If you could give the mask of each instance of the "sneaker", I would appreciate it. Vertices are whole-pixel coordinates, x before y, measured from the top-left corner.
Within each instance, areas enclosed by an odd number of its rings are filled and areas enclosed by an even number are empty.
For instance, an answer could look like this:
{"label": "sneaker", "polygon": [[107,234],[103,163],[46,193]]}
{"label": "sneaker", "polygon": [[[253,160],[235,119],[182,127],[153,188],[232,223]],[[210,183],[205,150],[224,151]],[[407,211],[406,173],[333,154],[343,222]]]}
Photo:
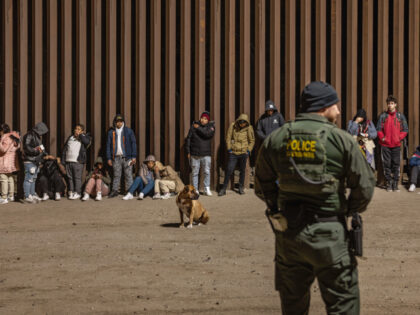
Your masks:
{"label": "sneaker", "polygon": [[10,202],[14,202],[15,200],[14,196],[10,196],[6,199]]}
{"label": "sneaker", "polygon": [[32,204],[37,203],[37,200],[34,199],[32,195],[30,195],[23,200],[25,203],[30,203]]}
{"label": "sneaker", "polygon": [[171,193],[166,193],[160,197],[162,198],[160,199],[167,199],[171,198]]}
{"label": "sneaker", "polygon": [[32,196],[34,200],[37,200],[35,201],[39,202],[43,200],[35,193],[36,194]]}
{"label": "sneaker", "polygon": [[160,193],[155,193],[153,197],[154,200],[161,199],[161,197]]}
{"label": "sneaker", "polygon": [[84,195],[82,199],[82,201],[88,201],[90,197],[88,193],[84,193]]}
{"label": "sneaker", "polygon": [[416,185],[415,184],[411,184],[408,190],[410,192],[414,192],[416,189]]}
{"label": "sneaker", "polygon": [[73,200],[76,200],[81,198],[81,195],[77,194],[79,193],[74,193],[73,196]]}
{"label": "sneaker", "polygon": [[138,200],[143,200],[144,198],[144,193],[141,192],[138,197]]}
{"label": "sneaker", "polygon": [[393,191],[396,192],[400,192],[399,186],[398,185],[398,181],[394,181],[393,186]]}
{"label": "sneaker", "polygon": [[393,183],[391,182],[390,181],[387,185],[386,191],[388,192],[392,192],[393,190]]}
{"label": "sneaker", "polygon": [[227,189],[223,188],[219,191],[218,195],[219,197],[222,196],[226,195],[226,190]]}
{"label": "sneaker", "polygon": [[212,196],[212,191],[211,193],[210,187],[205,187],[204,191],[204,195],[208,196]]}
{"label": "sneaker", "polygon": [[133,196],[130,192],[128,193],[121,199],[125,200],[129,200],[133,199]]}
{"label": "sneaker", "polygon": [[68,191],[68,198],[69,200],[73,200],[74,199],[73,195],[74,197],[74,193],[70,191],[69,193]]}
{"label": "sneaker", "polygon": [[6,197],[5,199],[1,198],[0,199],[0,204],[7,204],[8,203],[8,199]]}
{"label": "sneaker", "polygon": [[100,192],[98,192],[95,199],[97,201],[101,201],[102,199],[102,193]]}
{"label": "sneaker", "polygon": [[240,195],[246,194],[245,193],[244,189],[242,185],[239,185],[238,191]]}
{"label": "sneaker", "polygon": [[108,198],[113,198],[117,196],[118,196],[118,192],[117,191],[113,191],[109,194]]}
{"label": "sneaker", "polygon": [[44,193],[42,199],[42,201],[45,201],[49,200],[49,195],[46,193]]}
{"label": "sneaker", "polygon": [[61,200],[61,195],[58,191],[55,195],[55,200],[57,201]]}

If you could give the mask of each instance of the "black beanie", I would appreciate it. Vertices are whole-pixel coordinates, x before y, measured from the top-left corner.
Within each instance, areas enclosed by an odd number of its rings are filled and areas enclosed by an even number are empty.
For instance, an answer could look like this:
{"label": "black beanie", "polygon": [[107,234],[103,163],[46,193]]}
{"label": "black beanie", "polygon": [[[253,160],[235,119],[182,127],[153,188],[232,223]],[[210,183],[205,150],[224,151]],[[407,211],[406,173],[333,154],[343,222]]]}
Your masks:
{"label": "black beanie", "polygon": [[316,112],[322,109],[333,105],[339,102],[339,99],[337,93],[333,87],[327,83],[320,81],[316,81],[309,84],[304,88],[301,97],[301,106],[302,112]]}

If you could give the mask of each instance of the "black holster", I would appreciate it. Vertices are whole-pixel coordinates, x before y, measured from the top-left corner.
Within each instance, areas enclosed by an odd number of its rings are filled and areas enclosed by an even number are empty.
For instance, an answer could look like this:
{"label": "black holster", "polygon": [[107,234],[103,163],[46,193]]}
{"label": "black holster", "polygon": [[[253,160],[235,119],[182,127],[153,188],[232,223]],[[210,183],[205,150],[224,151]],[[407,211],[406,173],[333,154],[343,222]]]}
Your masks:
{"label": "black holster", "polygon": [[354,213],[352,216],[351,225],[351,230],[349,231],[350,241],[351,250],[352,250],[355,256],[363,256],[363,225],[362,218],[358,213]]}

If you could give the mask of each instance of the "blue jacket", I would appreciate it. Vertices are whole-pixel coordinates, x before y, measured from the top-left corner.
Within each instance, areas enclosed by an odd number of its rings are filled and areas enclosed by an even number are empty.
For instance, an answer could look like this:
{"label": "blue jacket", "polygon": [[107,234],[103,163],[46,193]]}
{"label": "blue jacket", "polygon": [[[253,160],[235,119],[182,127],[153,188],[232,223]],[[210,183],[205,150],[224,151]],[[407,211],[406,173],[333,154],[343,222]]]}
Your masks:
{"label": "blue jacket", "polygon": [[[136,139],[133,130],[129,128],[124,126],[121,137],[122,137],[123,141],[122,145],[123,155],[126,159],[132,159],[137,157],[137,152]],[[111,128],[108,132],[107,138],[106,151],[106,156],[107,160],[114,160],[117,152],[118,142],[118,137],[115,128]]]}
{"label": "blue jacket", "polygon": [[409,165],[413,167],[416,166],[420,166],[420,146],[418,146],[412,157],[411,157],[409,161]]}

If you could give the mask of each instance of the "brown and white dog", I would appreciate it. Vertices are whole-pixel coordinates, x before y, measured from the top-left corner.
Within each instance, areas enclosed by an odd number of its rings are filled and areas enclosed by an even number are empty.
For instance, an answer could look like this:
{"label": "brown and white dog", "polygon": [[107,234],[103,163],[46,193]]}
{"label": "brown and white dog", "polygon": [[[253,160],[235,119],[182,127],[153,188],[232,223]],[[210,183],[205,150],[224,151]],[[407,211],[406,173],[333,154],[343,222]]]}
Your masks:
{"label": "brown and white dog", "polygon": [[189,219],[189,223],[188,228],[192,228],[193,221],[198,224],[202,223],[205,224],[209,221],[209,216],[206,210],[198,200],[199,194],[196,190],[193,185],[186,185],[182,191],[178,195],[176,199],[176,203],[179,209],[180,217],[181,221],[180,228],[184,228],[184,213]]}

